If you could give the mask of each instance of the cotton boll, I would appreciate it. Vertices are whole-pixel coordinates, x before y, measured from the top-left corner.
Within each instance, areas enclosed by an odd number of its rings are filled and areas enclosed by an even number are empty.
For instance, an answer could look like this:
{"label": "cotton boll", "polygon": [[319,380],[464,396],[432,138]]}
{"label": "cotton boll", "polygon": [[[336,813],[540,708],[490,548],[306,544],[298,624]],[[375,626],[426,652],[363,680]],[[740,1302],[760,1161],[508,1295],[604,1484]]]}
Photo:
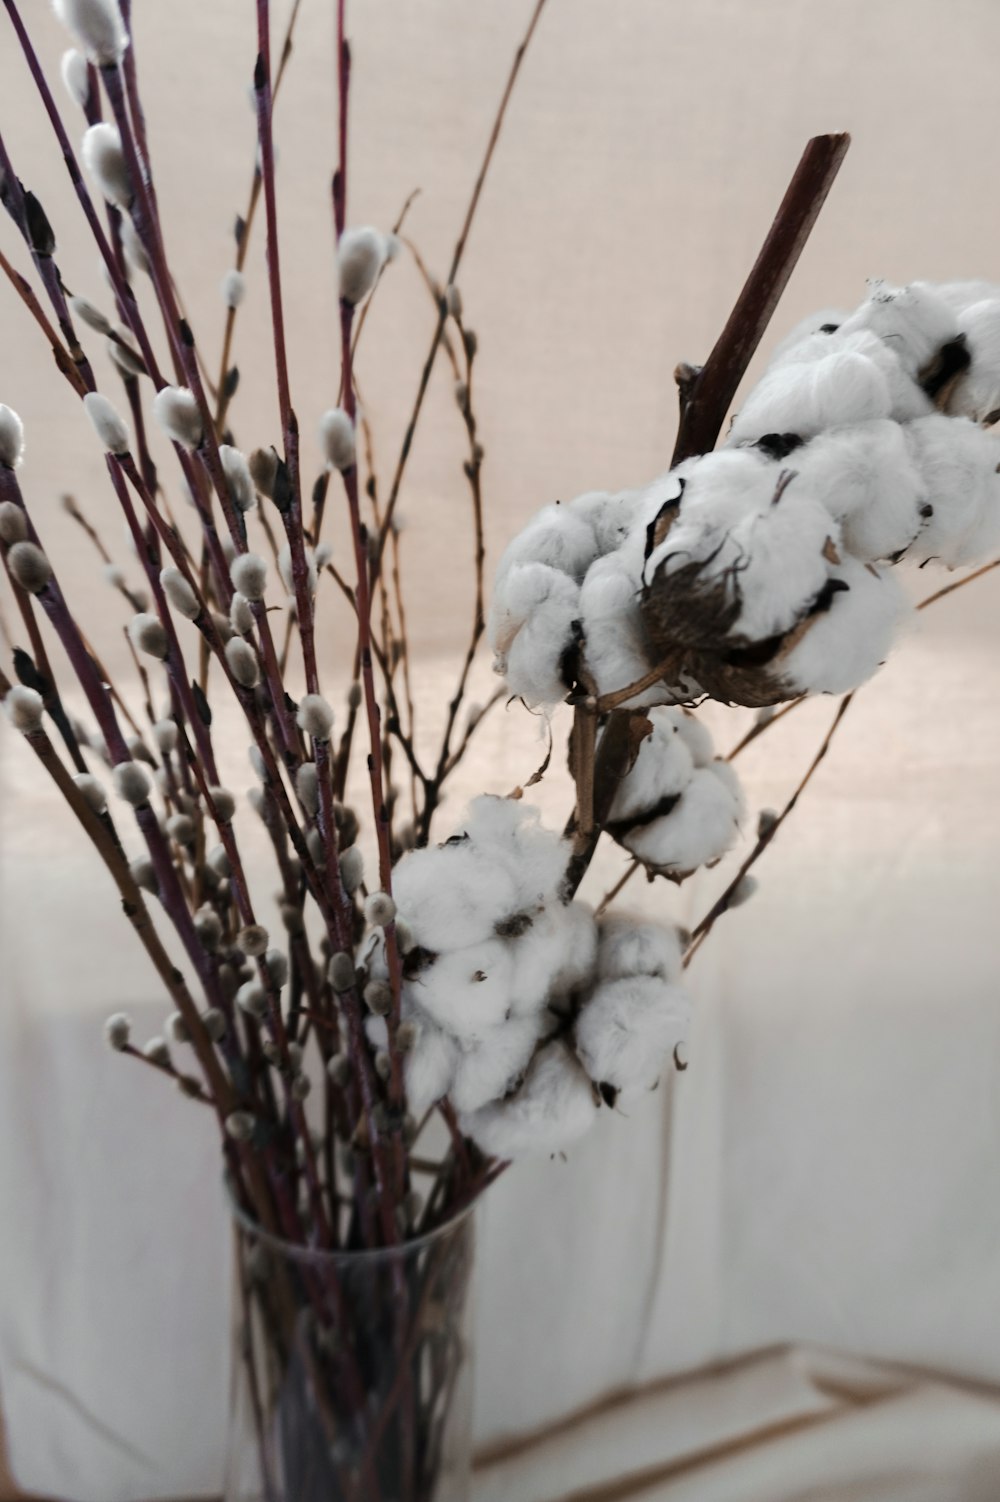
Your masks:
{"label": "cotton boll", "polygon": [[541,1031],[540,1018],[535,1016],[510,1019],[486,1033],[477,1042],[461,1048],[449,1097],[455,1109],[461,1113],[473,1112],[493,1101],[500,1100],[514,1089],[529,1064]]}
{"label": "cotton boll", "polygon": [[887,656],[898,628],[907,611],[906,597],[893,574],[847,556],[832,572],[833,579],[849,586],[831,596],[828,610],[816,617],[795,647],[781,660],[781,673],[792,689],[800,693],[843,693],[855,689],[872,676]]}
{"label": "cotton boll", "polygon": [[684,710],[676,722],[677,733],[685,742],[691,755],[695,767],[702,767],[707,765],[713,760],[715,755],[713,739],[710,732],[701,720]]}
{"label": "cotton boll", "polygon": [[978,561],[1000,541],[1000,479],[995,471],[1000,460],[1000,436],[982,429],[969,419],[934,414],[909,425],[905,431],[905,442],[926,489],[925,500],[932,510],[910,554],[917,560],[936,558],[951,567]]}
{"label": "cotton boll", "polygon": [[563,907],[561,921],[563,952],[559,967],[552,979],[550,990],[554,999],[569,996],[589,984],[594,969],[597,947],[597,927],[592,908],[584,902],[575,901]]}
{"label": "cotton boll", "polygon": [[514,566],[532,563],[543,564],[568,575],[579,583],[596,555],[596,544],[593,529],[571,508],[557,503],[546,507],[512,540],[501,557],[496,574],[497,587]]}
{"label": "cotton boll", "polygon": [[154,397],[152,407],[154,417],[169,438],[187,448],[194,449],[200,445],[203,435],[203,423],[197,400],[192,391],[185,387],[175,386],[165,386]]}
{"label": "cotton boll", "polygon": [[393,896],[417,946],[438,953],[478,944],[493,937],[496,924],[519,910],[517,884],[509,871],[472,847],[467,841],[410,852],[401,859],[393,873]]}
{"label": "cotton boll", "polygon": [[798,621],[826,584],[830,554],[839,543],[839,528],[824,507],[794,480],[767,510],[747,517],[730,530],[727,547],[705,572],[705,578],[720,577],[723,569],[732,569],[733,587],[741,605],[730,634],[755,643],[784,633]]}
{"label": "cotton boll", "polygon": [[796,351],[805,344],[829,339],[850,316],[849,312],[838,309],[828,308],[808,315],[793,327],[774,349],[769,364],[773,366],[796,358]]}
{"label": "cotton boll", "polygon": [[904,370],[916,378],[930,363],[943,346],[956,338],[958,331],[954,313],[936,291],[925,283],[893,288],[878,280],[872,280],[870,297],[845,321],[840,330],[842,337],[861,330],[871,332],[888,344]]}
{"label": "cotton boll", "polygon": [[613,494],[605,492],[589,492],[577,497],[564,509],[587,525],[593,533],[597,557],[611,553],[620,547],[631,530],[641,493],[637,491],[626,491]]}
{"label": "cotton boll", "polygon": [[650,868],[674,875],[686,874],[720,859],[736,840],[744,809],[733,772],[722,762],[695,771],[674,808],[665,816],[623,830],[618,838],[640,860]]}
{"label": "cotton boll", "polygon": [[544,903],[561,885],[572,851],[563,836],[542,826],[538,809],[522,800],[482,795],[470,803],[462,828],[469,835],[474,848],[489,859],[503,865],[515,883],[516,894],[513,912],[524,913]]}
{"label": "cotton boll", "polygon": [[866,561],[899,556],[911,544],[923,525],[921,511],[927,499],[922,477],[910,454],[904,428],[886,419],[837,429],[818,436],[796,454],[795,466],[801,483],[841,525],[845,549]]}
{"label": "cotton boll", "polygon": [[24,443],[24,434],[23,425],[18,414],[5,405],[0,404],[0,465],[10,469],[17,468],[23,455]]}
{"label": "cotton boll", "polygon": [[115,126],[104,121],[88,128],[83,137],[81,151],[84,163],[105,199],[112,205],[127,211],[134,196],[126,164],[119,131]]}
{"label": "cotton boll", "polygon": [[928,286],[933,292],[957,317],[977,303],[1000,297],[1000,286],[983,280],[972,280],[939,284],[914,283],[919,287]]}
{"label": "cotton boll", "polygon": [[567,1149],[590,1129],[598,1114],[594,1093],[584,1070],[563,1043],[557,1041],[547,1045],[537,1053],[521,1087],[509,1100],[489,1105],[460,1117],[460,1129],[487,1154],[503,1160],[538,1154],[550,1155]]}
{"label": "cotton boll", "polygon": [[[599,696],[616,692],[645,677],[652,665],[652,654],[642,621],[638,582],[622,552],[611,552],[595,561],[588,571],[581,588],[579,608],[583,631],[585,659]],[[656,682],[623,701],[625,708],[669,702],[674,696],[665,684]]]}
{"label": "cotton boll", "polygon": [[[413,1116],[419,1120],[439,1100],[447,1094],[454,1078],[460,1055],[459,1045],[454,1039],[423,1017],[410,1019],[415,1023],[415,1036],[404,1061],[404,1080],[408,1107]],[[384,1025],[384,1019],[374,1018],[369,1021]]]}
{"label": "cotton boll", "polygon": [[541,563],[513,564],[498,583],[490,614],[489,637],[495,653],[494,670],[505,676],[512,693],[521,696],[529,706],[555,703],[564,698],[568,689],[563,679],[564,658],[575,640],[575,626],[579,613],[579,586],[568,575]]}
{"label": "cotton boll", "polygon": [[971,418],[978,422],[995,422],[1000,411],[1000,297],[978,302],[958,314],[958,327],[965,336],[970,359],[969,368],[959,375],[948,396],[946,408],[949,413]]}
{"label": "cotton boll", "polygon": [[666,1059],[687,1034],[691,1010],[690,995],[681,987],[649,976],[633,975],[601,982],[582,1009],[575,1025],[576,1050],[587,1072],[608,1099],[608,1092],[627,1101],[656,1087]]}
{"label": "cotton boll", "polygon": [[773,360],[770,369],[780,364],[787,367],[823,360],[835,353],[842,354],[851,353],[867,357],[884,375],[889,390],[890,408],[886,415],[899,422],[907,421],[934,409],[931,400],[900,362],[889,343],[885,342],[869,329],[859,327],[847,332],[842,328],[828,335],[818,334],[807,338],[784,354],[780,360]]}
{"label": "cotton boll", "polygon": [[633,976],[653,976],[667,983],[678,979],[682,971],[683,951],[677,929],[645,919],[639,915],[617,910],[606,914],[597,920],[598,939],[596,973],[600,980],[613,980]]}
{"label": "cotton boll", "polygon": [[592,911],[583,903],[564,904],[554,901],[533,915],[531,924],[516,938],[507,941],[512,961],[510,1006],[513,1017],[536,1016],[543,1012],[549,1001],[566,995],[589,981],[596,951],[596,931]]}
{"label": "cotton boll", "polygon": [[677,798],[694,775],[694,763],[685,738],[680,732],[681,711],[661,706],[650,710],[647,715],[653,729],[641,743],[634,764],[621,780],[609,813],[609,823],[635,822],[647,817],[667,800]]}
{"label": "cotton boll", "polygon": [[474,1039],[482,1037],[485,1031],[502,1023],[510,1009],[512,964],[509,950],[502,940],[490,939],[475,945],[441,954],[414,979],[407,982],[407,994],[434,1022],[456,1037]]}
{"label": "cotton boll", "polygon": [[885,375],[871,359],[851,351],[835,352],[807,364],[784,364],[768,372],[749,396],[733,422],[727,442],[732,445],[752,444],[770,433],[792,433],[806,439],[832,426],[890,416],[892,403]]}

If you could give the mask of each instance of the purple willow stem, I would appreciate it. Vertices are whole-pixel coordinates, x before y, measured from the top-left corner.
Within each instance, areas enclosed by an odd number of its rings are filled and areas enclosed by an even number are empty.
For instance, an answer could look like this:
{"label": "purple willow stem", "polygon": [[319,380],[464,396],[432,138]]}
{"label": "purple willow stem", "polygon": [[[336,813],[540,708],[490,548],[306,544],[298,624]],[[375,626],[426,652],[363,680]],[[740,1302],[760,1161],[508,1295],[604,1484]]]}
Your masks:
{"label": "purple willow stem", "polygon": [[57,267],[51,255],[36,249],[29,223],[24,191],[17,176],[3,140],[0,134],[0,180],[7,209],[30,252],[34,264],[56,316],[59,327],[74,362],[88,390],[94,390],[95,383],[92,369],[78,342]]}

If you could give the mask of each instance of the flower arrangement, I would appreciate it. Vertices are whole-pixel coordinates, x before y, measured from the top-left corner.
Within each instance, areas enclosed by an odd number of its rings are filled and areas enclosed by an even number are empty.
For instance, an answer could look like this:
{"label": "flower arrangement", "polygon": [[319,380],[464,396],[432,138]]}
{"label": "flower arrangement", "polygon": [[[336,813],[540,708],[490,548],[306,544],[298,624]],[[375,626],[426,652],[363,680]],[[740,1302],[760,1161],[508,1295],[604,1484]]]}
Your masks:
{"label": "flower arrangement", "polygon": [[[643,489],[587,495],[542,509],[499,559],[486,613],[481,446],[474,409],[477,337],[466,321],[456,276],[519,66],[545,3],[539,0],[509,79],[447,278],[427,281],[437,320],[390,490],[381,498],[354,368],[367,307],[403,242],[404,210],[390,234],[348,221],[349,49],[338,4],[338,162],[332,189],[342,360],[341,392],[319,422],[320,471],[310,493],[286,353],[271,111],[291,52],[298,0],[274,68],[269,3],[257,0],[258,54],[253,83],[259,146],[247,211],[236,223],[236,262],[221,281],[226,319],[218,379],[210,378],[172,276],[145,131],[128,0],[55,0],[77,46],[62,58],[63,83],[86,128],[75,151],[15,0],[3,0],[108,275],[105,301],[69,293],[59,273],[55,229],[0,138],[0,199],[23,238],[43,296],[2,256],[0,268],[47,342],[94,430],[144,581],[131,584],[78,499],[65,510],[101,552],[107,582],[123,600],[143,714],[100,663],[50,561],[35,515],[20,419],[0,406],[0,554],[24,635],[0,684],[6,710],[94,845],[172,1004],[162,1036],[137,1042],[127,1015],[107,1019],[106,1040],[214,1112],[241,1234],[246,1321],[287,1374],[303,1313],[309,1317],[307,1383],[326,1425],[314,1479],[282,1493],[290,1461],[309,1445],[285,1440],[261,1496],[432,1497],[460,1338],[443,1318],[431,1338],[421,1320],[463,1276],[453,1245],[434,1242],[519,1155],[563,1152],[609,1112],[654,1088],[683,1045],[692,1007],[683,972],[719,917],[753,892],[752,870],[821,760],[856,691],[884,660],[909,608],[893,570],[901,560],[981,565],[1000,544],[1000,288],[979,284],[873,286],[858,309],[810,318],[779,346],[716,449],[724,418],[845,153],[846,136],[811,141],[738,303],[705,367],[678,366],[681,423],[670,469]],[[474,525],[475,602],[469,643],[433,761],[416,745],[397,500],[432,369],[442,352],[453,366]],[[676,884],[735,845],[748,816],[733,757],[808,694],[844,695],[819,752],[784,810],[761,814],[754,847],[694,933],[621,910],[617,895],[636,871]],[[550,717],[567,704],[575,803],[562,829],[546,828],[525,794],[546,766],[508,797],[484,790],[440,844],[435,820],[446,786],[490,708],[506,698]],[[245,452],[234,441],[239,372],[232,360],[248,242],[263,207],[281,444]],[[246,800],[266,831],[280,885],[281,934],[260,922],[259,877],[242,854],[238,797],[219,780],[212,712],[223,697],[239,706],[256,781]],[[267,1249],[279,1243],[326,1256],[421,1247],[422,1262],[391,1267],[353,1324],[335,1262],[266,1278]],[[346,598],[354,624],[342,711],[324,694],[317,658],[323,585]],[[603,833],[631,855],[625,876],[596,909],[576,897]],[[752,731],[725,757],[695,710],[706,698],[760,710]],[[469,675],[487,634],[502,683],[484,710],[468,704]],[[39,621],[57,638],[91,722],[69,715]],[[397,1370],[371,1420],[373,1328]],[[86,344],[101,339],[122,386],[114,401],[100,390]],[[351,526],[349,561],[321,536],[330,505],[343,504]],[[197,525],[183,518],[152,454],[167,445]],[[266,1376],[255,1375],[251,1396],[262,1452],[270,1444]],[[346,801],[354,757],[367,762],[370,810]],[[425,1338],[447,1353],[428,1372],[419,1360]],[[372,834],[378,869],[366,872],[359,841]],[[411,807],[392,779],[403,765]]]}

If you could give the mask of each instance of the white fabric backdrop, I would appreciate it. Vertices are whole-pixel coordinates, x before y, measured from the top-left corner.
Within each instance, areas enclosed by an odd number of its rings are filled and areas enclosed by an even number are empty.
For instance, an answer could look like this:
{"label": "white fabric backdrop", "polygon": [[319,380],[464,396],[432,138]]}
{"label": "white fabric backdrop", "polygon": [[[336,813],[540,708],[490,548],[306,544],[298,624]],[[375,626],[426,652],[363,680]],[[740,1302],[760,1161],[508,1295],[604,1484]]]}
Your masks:
{"label": "white fabric backdrop", "polygon": [[[520,1167],[499,1183],[483,1211],[477,1421],[484,1439],[535,1427],[610,1389],[785,1340],[803,1340],[1000,1382],[997,939],[1000,790],[997,640],[1000,592],[993,579],[935,608],[853,710],[801,809],[765,860],[759,897],[726,920],[690,971],[698,1005],[691,1069],[632,1116],[609,1119],[568,1161]],[[856,144],[790,290],[781,327],[810,306],[859,298],[864,276],[995,274],[1000,212],[982,169],[993,132],[1000,10],[983,0],[942,7],[920,0],[674,4],[549,1],[474,232],[463,289],[482,347],[480,386],[491,539],[497,544],[542,500],[652,475],[669,453],[673,363],[710,347],[808,133],[849,125]],[[102,1049],[100,1019],[120,1005],[155,1032],[164,1010],[105,883],[22,747],[0,737],[3,857],[0,872],[0,1385],[14,1464],[26,1486],[101,1502],[211,1490],[217,1484],[224,1394],[226,1244],[212,1139],[196,1112]],[[424,186],[411,225],[432,258],[444,259],[527,6],[430,0],[420,7],[354,7],[358,216],[387,223],[414,182]],[[163,202],[196,213],[200,231],[171,245],[196,324],[211,331],[222,318],[212,283],[227,265],[226,217],[242,196],[251,127],[240,92],[217,81],[252,49],[237,0],[156,8],[138,3],[142,63],[158,57],[150,111]],[[332,386],[333,344],[318,340],[305,288],[327,273],[328,15],[308,2],[281,137],[297,379],[305,432]],[[440,597],[441,567],[464,568],[465,507],[446,388],[417,447],[407,496],[418,646],[451,650],[462,590]],[[23,321],[6,305],[0,393],[28,422],[26,480],[51,521],[59,488],[100,496],[100,457]],[[384,457],[400,429],[427,327],[417,294],[403,272],[387,289],[361,373]],[[0,57],[4,126],[25,178],[50,208],[63,199],[60,171],[5,35]],[[801,710],[746,755],[752,806],[776,804],[798,777],[831,707]],[[538,764],[533,725],[509,713],[490,729],[472,786],[504,790]],[[253,442],[273,431],[272,395],[253,375],[252,338],[266,339],[266,305],[258,278],[240,347]],[[81,236],[59,223],[66,280],[94,296],[102,289]],[[675,893],[635,893],[687,920],[704,910],[722,872]],[[53,548],[85,610],[101,597],[75,538]],[[451,675],[438,658],[422,688],[432,717]],[[64,44],[49,16],[31,16],[52,58]],[[539,790],[554,819],[566,805],[556,773]],[[118,623],[97,644],[115,659]],[[196,16],[203,44],[192,49],[185,21]],[[621,870],[612,852],[593,886]]]}

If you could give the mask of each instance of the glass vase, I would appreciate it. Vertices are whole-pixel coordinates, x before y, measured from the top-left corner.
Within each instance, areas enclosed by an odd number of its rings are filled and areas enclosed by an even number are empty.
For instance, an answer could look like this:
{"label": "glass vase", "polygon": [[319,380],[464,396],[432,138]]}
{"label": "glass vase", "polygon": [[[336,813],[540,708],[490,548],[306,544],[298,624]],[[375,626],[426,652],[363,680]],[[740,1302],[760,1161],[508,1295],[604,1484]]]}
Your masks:
{"label": "glass vase", "polygon": [[384,1251],[322,1252],[285,1242],[260,1230],[237,1210],[231,1397],[224,1502],[468,1502],[470,1469],[472,1373],[470,1329],[475,1218],[468,1210],[430,1234]]}

